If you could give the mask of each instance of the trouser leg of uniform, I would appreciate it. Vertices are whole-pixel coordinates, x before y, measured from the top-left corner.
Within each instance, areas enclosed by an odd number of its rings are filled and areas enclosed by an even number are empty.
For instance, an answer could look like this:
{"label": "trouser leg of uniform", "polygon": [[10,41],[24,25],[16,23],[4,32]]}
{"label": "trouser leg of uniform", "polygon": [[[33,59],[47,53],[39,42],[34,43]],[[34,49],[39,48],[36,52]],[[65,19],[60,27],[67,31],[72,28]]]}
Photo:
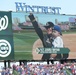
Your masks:
{"label": "trouser leg of uniform", "polygon": [[43,54],[42,59],[43,60],[50,59],[50,54]]}
{"label": "trouser leg of uniform", "polygon": [[70,54],[63,54],[63,59],[67,59],[69,55]]}
{"label": "trouser leg of uniform", "polygon": [[56,54],[58,55],[54,58],[57,59],[62,59],[62,55],[60,54]]}

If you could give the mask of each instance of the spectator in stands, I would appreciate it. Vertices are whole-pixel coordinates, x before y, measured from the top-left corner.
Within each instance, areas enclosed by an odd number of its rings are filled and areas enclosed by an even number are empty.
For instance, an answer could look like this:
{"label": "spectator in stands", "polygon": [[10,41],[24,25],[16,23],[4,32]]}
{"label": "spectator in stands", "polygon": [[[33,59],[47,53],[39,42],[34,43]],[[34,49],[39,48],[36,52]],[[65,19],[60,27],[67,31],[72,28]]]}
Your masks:
{"label": "spectator in stands", "polygon": [[[63,48],[63,41],[61,37],[62,33],[61,32],[61,28],[57,25],[55,25],[54,28],[53,33],[54,39],[53,43],[52,43],[54,48]],[[62,59],[62,58],[61,54],[57,54],[55,58],[58,59]]]}
{"label": "spectator in stands", "polygon": [[[56,25],[55,24],[53,31],[54,40],[53,43],[52,43],[54,48],[63,48],[64,47],[63,43],[62,34],[60,26]],[[68,54],[64,54],[60,53],[62,54],[56,54],[56,58],[55,56],[54,59],[64,59],[65,57],[65,60],[68,56]]]}

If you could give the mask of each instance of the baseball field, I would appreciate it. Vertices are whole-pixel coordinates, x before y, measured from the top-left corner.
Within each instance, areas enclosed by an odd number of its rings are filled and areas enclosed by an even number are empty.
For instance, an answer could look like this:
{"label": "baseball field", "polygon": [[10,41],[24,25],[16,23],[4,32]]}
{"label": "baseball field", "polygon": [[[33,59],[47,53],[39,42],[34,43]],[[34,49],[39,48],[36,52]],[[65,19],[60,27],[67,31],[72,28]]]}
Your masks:
{"label": "baseball field", "polygon": [[[15,57],[14,55],[16,61],[17,60],[34,60],[32,59],[36,60],[34,59],[39,60],[40,60],[39,57],[40,59],[42,55],[37,55],[36,51],[35,50],[33,54],[33,46],[34,42],[36,42],[38,38],[39,40],[39,38],[35,32],[36,31],[29,31],[31,30],[27,31],[29,30],[25,30],[23,31],[14,31],[13,35],[14,41],[14,47]],[[64,46],[70,49],[70,51],[68,59],[76,59],[76,32],[75,31],[73,32],[63,32],[63,36],[62,36],[64,44]]]}

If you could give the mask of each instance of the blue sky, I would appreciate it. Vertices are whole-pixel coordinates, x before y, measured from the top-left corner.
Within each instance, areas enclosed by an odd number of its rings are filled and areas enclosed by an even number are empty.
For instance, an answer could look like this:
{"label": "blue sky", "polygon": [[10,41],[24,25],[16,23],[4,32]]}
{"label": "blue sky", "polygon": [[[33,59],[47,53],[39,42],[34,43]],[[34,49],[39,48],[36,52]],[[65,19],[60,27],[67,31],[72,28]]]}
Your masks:
{"label": "blue sky", "polygon": [[32,5],[30,6],[34,5],[39,6],[44,6],[57,7],[61,7],[60,14],[71,14],[76,15],[76,0],[2,0],[0,3],[0,10],[3,11],[8,11],[9,10],[16,11],[16,7],[15,2],[19,2],[26,3],[26,5]]}

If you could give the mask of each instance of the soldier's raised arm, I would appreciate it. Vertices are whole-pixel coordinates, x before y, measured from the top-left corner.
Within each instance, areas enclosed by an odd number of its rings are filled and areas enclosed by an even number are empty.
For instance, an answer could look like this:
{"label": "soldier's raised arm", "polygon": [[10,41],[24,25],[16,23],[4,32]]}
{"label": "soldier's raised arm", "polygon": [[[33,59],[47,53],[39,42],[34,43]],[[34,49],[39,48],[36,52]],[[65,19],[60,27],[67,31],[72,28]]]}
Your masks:
{"label": "soldier's raised arm", "polygon": [[33,14],[31,12],[29,16],[28,16],[30,19],[35,30],[41,40],[43,41],[43,33],[41,29],[38,24],[38,23],[35,18]]}

